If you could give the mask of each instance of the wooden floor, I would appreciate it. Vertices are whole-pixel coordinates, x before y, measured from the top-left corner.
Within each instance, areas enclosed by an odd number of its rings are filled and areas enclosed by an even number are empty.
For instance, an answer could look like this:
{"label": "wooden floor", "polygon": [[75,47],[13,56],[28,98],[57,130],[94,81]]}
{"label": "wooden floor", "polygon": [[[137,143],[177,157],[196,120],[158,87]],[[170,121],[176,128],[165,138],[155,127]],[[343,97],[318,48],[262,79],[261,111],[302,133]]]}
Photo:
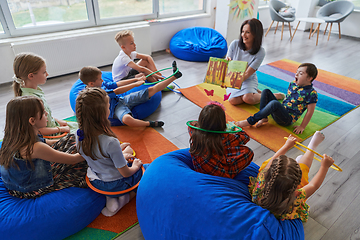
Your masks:
{"label": "wooden floor", "polygon": [[[326,137],[325,141],[319,146],[318,151],[332,156],[337,164],[342,168],[344,172],[340,172],[330,169],[323,186],[307,201],[311,208],[309,221],[304,224],[306,239],[313,240],[321,239],[325,240],[354,239],[360,239],[360,219],[359,215],[360,209],[360,138],[360,107],[323,130]],[[327,35],[320,35],[318,47],[315,44],[316,38],[308,39],[308,32],[297,31],[296,35],[290,44],[289,33],[285,30],[283,39],[281,42],[279,30],[275,35],[272,29],[264,40],[263,45],[266,51],[266,56],[263,64],[286,58],[299,62],[313,62],[318,68],[360,80],[360,40],[344,36],[339,40],[337,34],[333,33],[327,42]],[[163,93],[163,98],[160,107],[147,119],[156,120],[161,120],[165,122],[164,127],[157,129],[161,134],[180,148],[189,147],[187,129],[185,123],[189,120],[196,119],[201,109],[177,93]],[[43,86],[47,100],[51,107],[54,116],[60,119],[73,115],[68,98],[69,91],[72,85],[77,79],[77,73],[51,79]],[[178,65],[183,74],[182,78],[175,82],[182,87],[187,87],[202,83],[208,63],[199,63],[177,60]],[[0,128],[3,129],[5,120],[5,105],[14,96],[9,85],[0,85],[0,106],[3,113],[0,117]],[[260,164],[274,153],[252,139],[248,145],[255,153],[254,161]],[[170,66],[175,57],[164,52],[152,54],[159,69]],[[139,224],[116,239],[144,239]],[[315,161],[310,173],[310,178],[314,175],[319,167],[319,163]],[[295,148],[287,154],[291,157],[296,157],[299,153]],[[110,71],[112,67],[106,67],[101,70]],[[1,139],[4,132],[0,132]],[[306,145],[309,140],[304,141]]]}

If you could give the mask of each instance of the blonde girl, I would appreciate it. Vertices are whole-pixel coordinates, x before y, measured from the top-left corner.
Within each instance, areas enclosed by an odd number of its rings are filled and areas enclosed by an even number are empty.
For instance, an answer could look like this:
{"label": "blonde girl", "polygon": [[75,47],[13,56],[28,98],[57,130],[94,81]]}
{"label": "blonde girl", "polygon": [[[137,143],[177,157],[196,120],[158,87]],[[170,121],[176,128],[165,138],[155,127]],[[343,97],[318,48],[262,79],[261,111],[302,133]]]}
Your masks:
{"label": "blonde girl", "polygon": [[46,68],[45,60],[41,57],[32,53],[20,53],[15,57],[13,65],[14,74],[13,81],[13,88],[15,97],[19,96],[23,96],[30,95],[39,97],[42,101],[44,105],[45,109],[48,114],[47,117],[48,121],[46,126],[39,131],[44,135],[50,135],[62,133],[77,129],[77,123],[67,123],[66,121],[60,120],[53,118],[50,108],[46,101],[44,92],[42,90],[39,86],[45,84],[47,79],[48,74]]}
{"label": "blonde girl", "polygon": [[[310,182],[308,180],[308,173],[313,161],[314,152],[307,150],[305,154],[297,157],[295,160],[284,155],[287,151],[295,145],[296,138],[290,135],[283,147],[280,148],[270,160],[264,162],[260,168],[259,173],[256,179],[251,177],[249,186],[252,197],[252,201],[273,213],[278,218],[282,220],[300,218],[303,222],[307,221],[309,213],[309,207],[305,202],[321,185],[326,175],[329,168],[334,162],[332,158],[324,154],[321,162],[321,166],[318,172]],[[325,139],[324,135],[317,131],[312,138],[308,147],[313,150]]]}
{"label": "blonde girl", "polygon": [[[110,113],[110,109],[109,98],[106,92],[100,88],[87,88],[80,92],[76,100],[76,116],[78,121],[79,127],[76,138],[78,151],[85,159],[89,166],[87,175],[95,188],[109,192],[115,192],[125,190],[135,185],[142,178],[142,172],[141,168],[142,164],[141,160],[135,158],[132,164],[127,161],[123,155],[120,143],[111,129],[108,117]],[[128,203],[130,199],[134,197],[136,193],[136,189],[131,192],[120,195],[111,195],[107,196],[106,206],[102,211],[103,215],[108,216],[112,216],[118,212],[124,205]]]}
{"label": "blonde girl", "polygon": [[[69,187],[87,187],[85,180],[85,175],[87,167],[86,163],[80,154],[69,154],[76,150],[73,144],[69,144],[71,137],[74,144],[75,136],[69,134],[66,141],[67,144],[61,144],[64,142],[53,140],[46,140],[39,134],[39,130],[45,127],[47,123],[47,113],[44,109],[41,99],[34,96],[21,96],[13,99],[7,104],[6,113],[6,119],[3,143],[0,152],[0,162],[1,176],[4,183],[10,194],[16,197],[23,198],[36,198],[53,191]],[[53,144],[53,148],[49,146]]]}

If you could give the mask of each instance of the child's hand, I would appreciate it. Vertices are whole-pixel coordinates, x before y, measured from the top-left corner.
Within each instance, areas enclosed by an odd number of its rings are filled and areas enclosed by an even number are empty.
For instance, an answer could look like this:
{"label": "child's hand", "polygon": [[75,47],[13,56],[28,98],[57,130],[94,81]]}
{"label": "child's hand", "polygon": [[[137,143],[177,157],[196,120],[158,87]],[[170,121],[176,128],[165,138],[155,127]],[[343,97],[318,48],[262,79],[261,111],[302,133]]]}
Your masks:
{"label": "child's hand", "polygon": [[67,126],[68,125],[66,121],[62,120],[60,120],[56,119],[56,120],[60,125],[61,126]]}
{"label": "child's hand", "polygon": [[330,168],[334,162],[333,158],[325,154],[324,154],[321,162],[321,166],[328,168]]}
{"label": "child's hand", "polygon": [[292,131],[296,134],[300,134],[303,133],[303,132],[305,128],[301,126],[294,126],[294,131]]}
{"label": "child's hand", "polygon": [[226,57],[225,59],[229,61],[232,60],[231,57]]}
{"label": "child's hand", "polygon": [[140,168],[143,164],[141,160],[137,158],[135,158],[133,162],[133,166],[136,166]]}
{"label": "child's hand", "polygon": [[63,126],[59,127],[60,131],[60,132],[65,133],[63,132],[69,133],[70,131],[70,127],[66,125],[67,126]]}
{"label": "child's hand", "polygon": [[289,135],[289,136],[284,145],[285,146],[289,148],[289,149],[295,145],[295,143],[297,140],[293,135]]}

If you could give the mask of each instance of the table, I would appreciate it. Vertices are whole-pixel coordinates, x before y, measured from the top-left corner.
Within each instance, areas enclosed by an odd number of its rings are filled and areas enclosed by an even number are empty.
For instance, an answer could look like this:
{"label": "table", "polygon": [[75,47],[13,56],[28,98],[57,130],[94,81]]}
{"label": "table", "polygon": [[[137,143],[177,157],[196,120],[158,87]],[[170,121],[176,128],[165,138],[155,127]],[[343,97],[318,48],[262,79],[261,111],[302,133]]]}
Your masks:
{"label": "table", "polygon": [[[310,33],[309,34],[309,39],[317,30],[317,36],[316,45],[318,45],[318,40],[320,28],[320,25],[323,23],[325,23],[325,20],[317,18],[310,17],[308,18],[296,18],[298,19],[295,19],[299,21],[294,32],[293,36],[292,36],[290,41],[292,41],[293,38],[295,34],[300,23],[301,22],[307,22],[311,23]],[[312,35],[312,31],[314,23],[317,23],[318,25],[314,31]]]}

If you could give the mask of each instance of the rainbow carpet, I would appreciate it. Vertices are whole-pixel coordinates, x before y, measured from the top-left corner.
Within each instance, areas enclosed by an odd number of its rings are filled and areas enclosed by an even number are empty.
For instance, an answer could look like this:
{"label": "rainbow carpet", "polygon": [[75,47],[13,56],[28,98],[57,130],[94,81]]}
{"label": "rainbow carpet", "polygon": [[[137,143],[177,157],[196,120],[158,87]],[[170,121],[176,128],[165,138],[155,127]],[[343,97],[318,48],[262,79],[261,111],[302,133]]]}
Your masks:
{"label": "rainbow carpet", "polygon": [[[337,120],[342,116],[360,105],[360,81],[319,69],[319,74],[313,84],[318,93],[318,102],[313,117],[303,133],[296,136],[302,140],[312,136],[315,131],[320,130]],[[201,107],[205,106],[210,100],[203,89],[209,90],[214,89],[214,95],[210,99],[224,103],[226,109],[227,121],[237,121],[246,119],[251,115],[259,111],[259,104],[254,106],[243,104],[236,106],[231,105],[228,101],[223,102],[223,97],[226,91],[220,86],[204,83],[189,88],[181,89],[181,92],[190,100]],[[286,93],[289,83],[294,80],[295,73],[300,63],[286,59],[267,64],[260,67],[257,72],[259,83],[259,89],[262,90],[267,88],[275,92],[279,92]],[[283,145],[285,136],[293,133],[293,126],[284,127],[278,126],[270,116],[269,123],[259,128],[252,127],[243,129],[248,133],[250,137],[269,148],[276,151]],[[295,124],[300,125],[303,118],[301,117]]]}

